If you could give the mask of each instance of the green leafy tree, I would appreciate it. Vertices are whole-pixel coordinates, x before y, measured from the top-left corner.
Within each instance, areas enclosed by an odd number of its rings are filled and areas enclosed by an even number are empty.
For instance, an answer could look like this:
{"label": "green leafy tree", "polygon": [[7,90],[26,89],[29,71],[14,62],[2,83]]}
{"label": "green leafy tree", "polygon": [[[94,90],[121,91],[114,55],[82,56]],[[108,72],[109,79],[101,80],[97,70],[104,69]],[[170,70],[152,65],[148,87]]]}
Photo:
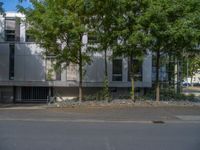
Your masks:
{"label": "green leafy tree", "polygon": [[135,97],[134,88],[135,90],[134,82],[136,77],[135,76],[135,71],[139,66],[140,65],[136,63],[135,59],[142,61],[143,56],[146,52],[146,48],[149,41],[148,36],[145,36],[144,32],[141,27],[138,20],[143,14],[147,8],[148,6],[148,1],[144,0],[145,1],[133,0],[132,1],[126,0],[122,0],[120,1],[119,10],[119,14],[117,18],[117,24],[115,33],[115,37],[117,37],[118,38],[114,41],[118,42],[114,45],[113,50],[114,56],[118,56],[125,57],[129,58],[130,64],[130,76],[132,88],[131,93],[131,97],[133,101],[135,101]]}
{"label": "green leafy tree", "polygon": [[[199,54],[200,46],[199,48],[200,40],[200,25],[199,27],[200,19],[199,17],[200,13],[199,6],[200,8],[200,2],[197,0],[186,0],[184,1],[178,0],[174,1],[171,1],[172,4],[167,11],[168,13],[168,19],[170,24],[169,33],[169,37],[171,37],[171,42],[169,39],[169,45],[168,47],[169,53],[173,54],[175,59],[175,63],[178,68],[177,69],[178,71],[183,70],[183,67],[184,59],[195,56],[195,55]],[[182,71],[180,72],[176,72],[178,73],[176,86],[175,87],[177,93],[181,93],[181,82],[183,79],[183,74],[185,73],[181,73]]]}
{"label": "green leafy tree", "polygon": [[57,67],[63,64],[67,65],[71,63],[77,64],[79,67],[79,99],[81,103],[83,95],[82,92],[83,70],[83,65],[89,62],[90,58],[88,55],[86,45],[82,41],[83,36],[87,33],[87,12],[86,5],[84,0],[42,0],[44,1],[31,0],[32,8],[25,8],[21,6],[18,6],[19,11],[26,15],[26,21],[29,25],[29,32],[34,39],[35,39],[36,43],[46,50],[45,55],[54,55],[56,60],[56,65]]}
{"label": "green leafy tree", "polygon": [[200,56],[200,55],[195,55],[197,56],[193,57],[193,59],[190,59],[189,64],[189,69],[188,73],[189,71],[189,75],[191,78],[191,84],[193,84],[192,81],[193,83],[193,78],[196,73],[200,70],[200,58],[199,60]]}
{"label": "green leafy tree", "polygon": [[4,12],[3,4],[5,3],[1,2],[0,3],[0,14],[2,15]]}
{"label": "green leafy tree", "polygon": [[[104,73],[105,77],[104,78],[104,87],[103,91],[105,99],[109,99],[109,95],[108,68],[108,52],[111,52],[111,48],[113,44],[115,39],[114,36],[114,30],[116,26],[118,13],[119,1],[113,0],[100,0],[102,1],[96,0],[90,0],[91,6],[90,12],[94,15],[90,18],[90,31],[88,35],[89,35],[89,44],[92,45],[93,52],[103,52],[104,54],[104,69],[105,67]],[[91,36],[95,37],[95,40],[90,40]],[[96,46],[93,45],[95,44]]]}
{"label": "green leafy tree", "polygon": [[183,78],[186,78],[186,80],[189,76],[191,79],[191,81],[190,81],[192,85],[193,77],[198,71],[199,73],[200,67],[200,61],[199,57],[200,59],[200,54],[195,54],[197,55],[191,55],[185,58],[184,61],[183,74]]}
{"label": "green leafy tree", "polygon": [[140,23],[145,33],[151,40],[149,48],[155,54],[156,58],[156,83],[155,81],[156,89],[156,101],[160,101],[160,84],[159,77],[160,59],[161,55],[172,53],[175,56],[182,56],[185,50],[189,53],[198,49],[199,41],[199,16],[198,18],[199,12],[199,1],[195,0],[189,1],[191,0],[183,0],[185,1],[177,0],[155,0],[150,2],[149,7],[141,17],[140,19]]}

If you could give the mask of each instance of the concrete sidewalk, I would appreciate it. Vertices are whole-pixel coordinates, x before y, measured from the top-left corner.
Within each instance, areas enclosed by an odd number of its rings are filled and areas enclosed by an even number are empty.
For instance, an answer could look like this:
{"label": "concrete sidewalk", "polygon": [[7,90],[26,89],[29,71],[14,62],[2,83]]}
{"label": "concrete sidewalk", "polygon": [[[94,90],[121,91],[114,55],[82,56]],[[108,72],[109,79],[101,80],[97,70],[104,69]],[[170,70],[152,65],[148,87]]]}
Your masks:
{"label": "concrete sidewalk", "polygon": [[13,109],[12,107],[8,109],[6,108],[0,108],[0,120],[8,120],[31,121],[57,121],[61,121],[68,122],[66,121],[77,122],[133,122],[144,122],[161,121],[168,122],[187,121],[200,122],[200,107],[194,106],[177,107],[173,106],[167,107],[139,107],[128,106],[108,107],[92,107],[58,108],[52,108],[42,106],[32,106],[24,108],[20,106]]}
{"label": "concrete sidewalk", "polygon": [[27,110],[31,109],[29,110],[38,109],[45,109],[49,106],[46,104],[14,104],[10,103],[12,104],[0,104],[0,110],[2,109],[6,109],[10,110],[8,109],[23,110]]}

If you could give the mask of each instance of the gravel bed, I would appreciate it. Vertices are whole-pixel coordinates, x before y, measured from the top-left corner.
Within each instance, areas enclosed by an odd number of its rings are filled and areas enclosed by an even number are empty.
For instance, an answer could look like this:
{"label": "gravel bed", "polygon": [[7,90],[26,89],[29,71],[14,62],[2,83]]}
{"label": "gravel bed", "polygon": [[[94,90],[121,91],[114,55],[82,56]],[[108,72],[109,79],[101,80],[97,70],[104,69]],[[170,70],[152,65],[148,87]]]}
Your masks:
{"label": "gravel bed", "polygon": [[106,101],[84,101],[80,103],[80,102],[72,100],[68,100],[54,103],[53,104],[49,104],[49,107],[68,107],[85,106],[97,107],[112,106],[124,106],[122,105],[129,106],[137,106],[141,107],[164,106],[200,106],[200,101],[196,102],[186,101],[162,101],[158,102],[150,100],[136,100],[135,102],[131,100],[115,99],[110,102]]}

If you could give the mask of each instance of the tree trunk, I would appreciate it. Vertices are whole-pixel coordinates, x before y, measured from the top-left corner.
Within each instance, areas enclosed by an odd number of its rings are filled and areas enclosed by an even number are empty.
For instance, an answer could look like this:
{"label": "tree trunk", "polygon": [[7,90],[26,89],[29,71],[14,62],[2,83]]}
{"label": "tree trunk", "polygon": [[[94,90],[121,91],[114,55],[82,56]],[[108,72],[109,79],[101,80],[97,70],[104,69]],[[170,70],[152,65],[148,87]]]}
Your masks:
{"label": "tree trunk", "polygon": [[105,77],[108,78],[108,74],[107,63],[107,49],[105,47],[104,54],[104,61],[105,65],[104,63],[105,67]]}
{"label": "tree trunk", "polygon": [[160,100],[160,89],[159,76],[160,62],[160,50],[157,50],[156,57],[156,101],[159,102]]}
{"label": "tree trunk", "polygon": [[172,76],[171,78],[172,72],[171,70],[172,64],[171,54],[169,54],[169,58],[168,69],[168,76],[169,88],[171,87],[172,83]]}
{"label": "tree trunk", "polygon": [[180,73],[179,69],[180,71],[179,61],[176,56],[175,61],[174,73],[175,79],[175,93],[179,94],[180,92],[179,93],[180,86],[179,88],[180,77]]}
{"label": "tree trunk", "polygon": [[130,67],[131,65],[130,69],[132,69],[130,71],[131,75],[130,73],[131,83],[131,97],[132,101],[136,102],[135,101],[135,93],[134,89],[135,91],[134,80],[134,64],[133,55],[131,52],[130,61]]}
{"label": "tree trunk", "polygon": [[187,86],[188,88],[188,83],[189,83],[188,79],[189,75],[188,68],[189,68],[188,59],[188,55],[187,57],[187,70],[186,68],[187,72]]}
{"label": "tree trunk", "polygon": [[173,82],[173,84],[172,82],[173,86],[174,92],[176,92],[176,76],[177,74],[175,70],[176,70],[176,56],[174,54],[173,59],[173,76],[172,74],[173,80],[172,78]]}
{"label": "tree trunk", "polygon": [[[182,85],[181,87],[182,79],[182,70],[183,66],[182,68],[182,62],[180,61],[178,61],[178,80],[177,85],[178,83],[177,88],[177,93],[180,94],[182,90]],[[183,58],[180,59],[183,60]]]}
{"label": "tree trunk", "polygon": [[83,76],[82,73],[83,75],[82,71],[83,73],[82,68],[82,56],[81,47],[79,50],[79,102],[82,102],[83,97],[82,90],[82,78]]}
{"label": "tree trunk", "polygon": [[177,60],[177,89],[176,93],[179,94],[180,94],[180,88],[179,84],[180,80],[180,66],[179,62],[181,61]]}
{"label": "tree trunk", "polygon": [[110,102],[111,99],[110,98],[109,88],[108,73],[108,69],[107,65],[108,67],[107,60],[107,47],[105,47],[104,50],[104,68],[105,66],[104,75],[104,81],[103,94],[104,100],[107,100],[105,101]]}
{"label": "tree trunk", "polygon": [[131,77],[131,97],[132,101],[136,102],[135,101],[135,92],[134,89],[135,91],[134,82],[134,77]]}

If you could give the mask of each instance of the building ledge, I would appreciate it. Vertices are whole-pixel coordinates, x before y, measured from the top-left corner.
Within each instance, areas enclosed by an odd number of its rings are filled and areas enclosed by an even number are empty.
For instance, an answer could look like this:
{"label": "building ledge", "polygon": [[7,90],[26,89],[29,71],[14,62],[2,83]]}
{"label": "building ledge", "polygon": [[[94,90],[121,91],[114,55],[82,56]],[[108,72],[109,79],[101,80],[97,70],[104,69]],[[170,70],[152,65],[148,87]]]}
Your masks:
{"label": "building ledge", "polygon": [[[0,81],[0,86],[30,86],[47,87],[78,87],[79,83],[78,81]],[[131,87],[131,83],[129,82],[110,82],[109,85],[109,87],[119,87],[123,88],[127,87],[127,88]],[[83,87],[103,87],[104,85],[104,83],[102,82],[83,82]],[[135,87],[151,87],[152,85],[152,83],[150,82],[144,82],[136,81],[135,83]]]}

